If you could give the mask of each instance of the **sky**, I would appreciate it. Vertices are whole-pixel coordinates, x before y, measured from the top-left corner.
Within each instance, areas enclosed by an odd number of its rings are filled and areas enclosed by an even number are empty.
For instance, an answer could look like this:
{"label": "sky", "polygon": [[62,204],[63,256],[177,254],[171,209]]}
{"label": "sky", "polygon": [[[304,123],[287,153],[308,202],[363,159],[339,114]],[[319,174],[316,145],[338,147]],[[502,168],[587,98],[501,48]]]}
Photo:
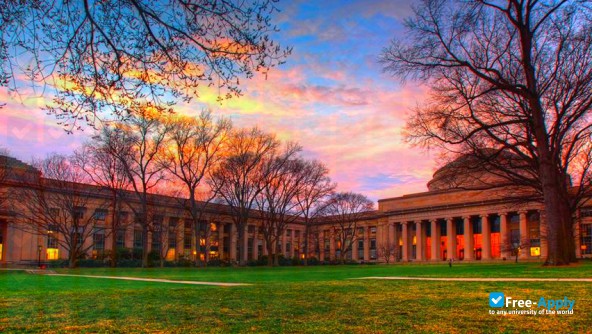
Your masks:
{"label": "sky", "polygon": [[[415,0],[369,0],[365,1],[326,0],[322,1],[280,1],[274,21],[281,31],[274,38],[283,45],[293,47],[293,51],[285,64],[271,71],[266,77],[259,75],[242,83],[243,96],[217,103],[214,92],[204,92],[190,102],[177,105],[175,110],[181,113],[194,114],[205,106],[216,114],[230,117],[237,128],[258,125],[261,129],[277,134],[280,139],[299,142],[303,147],[305,157],[322,160],[329,168],[332,179],[338,183],[338,190],[359,192],[375,200],[424,191],[436,167],[436,157],[422,149],[405,143],[402,131],[411,109],[427,96],[428,89],[412,82],[402,84],[398,79],[383,71],[378,59],[382,50],[394,37],[403,35],[402,20],[411,14],[410,4]],[[0,111],[0,146],[7,148],[12,155],[24,161],[43,157],[52,152],[69,154],[93,133],[88,130],[68,135],[52,116],[47,116],[41,109],[46,103],[40,92],[25,92],[19,96],[9,95],[7,91],[0,89],[0,100],[7,104]]]}

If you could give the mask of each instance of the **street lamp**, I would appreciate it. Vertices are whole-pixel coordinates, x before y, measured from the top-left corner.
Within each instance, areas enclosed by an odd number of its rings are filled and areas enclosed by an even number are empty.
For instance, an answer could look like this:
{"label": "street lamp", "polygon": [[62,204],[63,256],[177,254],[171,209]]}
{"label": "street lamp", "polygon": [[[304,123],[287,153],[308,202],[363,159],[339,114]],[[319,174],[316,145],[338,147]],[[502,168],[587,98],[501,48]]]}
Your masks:
{"label": "street lamp", "polygon": [[41,256],[42,246],[40,245],[38,245],[38,267],[41,268]]}

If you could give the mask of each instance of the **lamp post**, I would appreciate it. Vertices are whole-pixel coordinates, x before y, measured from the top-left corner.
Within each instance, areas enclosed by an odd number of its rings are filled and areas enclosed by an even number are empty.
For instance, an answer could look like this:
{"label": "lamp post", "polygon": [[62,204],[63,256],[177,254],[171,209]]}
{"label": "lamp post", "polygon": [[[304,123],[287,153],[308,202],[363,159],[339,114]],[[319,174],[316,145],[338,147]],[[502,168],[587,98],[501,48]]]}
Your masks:
{"label": "lamp post", "polygon": [[38,268],[41,268],[41,256],[42,246],[40,245],[38,245]]}

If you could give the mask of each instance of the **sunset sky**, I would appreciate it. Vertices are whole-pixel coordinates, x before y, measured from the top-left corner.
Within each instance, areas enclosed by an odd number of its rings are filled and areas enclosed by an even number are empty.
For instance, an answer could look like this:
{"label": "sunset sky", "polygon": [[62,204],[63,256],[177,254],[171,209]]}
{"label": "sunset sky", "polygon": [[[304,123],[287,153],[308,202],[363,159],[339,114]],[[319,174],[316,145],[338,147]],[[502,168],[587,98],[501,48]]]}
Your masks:
{"label": "sunset sky", "polygon": [[[276,133],[283,140],[297,141],[303,146],[307,157],[316,158],[326,163],[330,169],[332,178],[339,184],[339,190],[360,192],[375,200],[426,190],[426,182],[430,179],[435,167],[435,156],[417,148],[413,148],[403,142],[402,131],[407,115],[412,107],[426,96],[427,90],[412,82],[401,85],[397,79],[383,73],[377,61],[381,51],[392,38],[403,32],[401,22],[411,12],[409,0],[359,1],[282,1],[278,6],[282,12],[274,14],[275,22],[281,30],[275,37],[281,44],[293,47],[293,52],[285,64],[271,72],[266,78],[256,75],[253,79],[241,82],[244,96],[221,103],[216,103],[216,92],[203,89],[199,98],[176,107],[177,112],[196,113],[206,105],[216,114],[230,116],[236,126],[245,127],[256,125],[269,132]],[[67,135],[52,117],[45,115],[41,108],[46,103],[40,92],[27,92],[19,97],[9,96],[5,90],[0,90],[0,100],[8,104],[0,110],[0,145],[9,149],[11,154],[24,161],[29,161],[34,157],[44,157],[48,152],[70,153],[93,132],[89,130]]]}

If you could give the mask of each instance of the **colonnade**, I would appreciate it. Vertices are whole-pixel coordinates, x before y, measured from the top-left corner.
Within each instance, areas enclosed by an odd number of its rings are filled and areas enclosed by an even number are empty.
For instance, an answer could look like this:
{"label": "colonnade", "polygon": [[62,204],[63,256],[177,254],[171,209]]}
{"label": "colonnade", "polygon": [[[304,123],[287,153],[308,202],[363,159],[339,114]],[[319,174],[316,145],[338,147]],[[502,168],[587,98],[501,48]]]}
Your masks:
{"label": "colonnade", "polygon": [[[389,240],[396,240],[400,247],[400,260],[405,261],[440,261],[452,258],[456,260],[462,259],[467,261],[476,260],[488,260],[496,258],[510,258],[512,251],[518,250],[520,258],[529,258],[531,254],[531,247],[537,248],[532,256],[541,256],[540,252],[545,252],[544,245],[540,244],[541,225],[538,225],[538,230],[534,229],[536,235],[531,236],[527,216],[528,211],[517,211],[519,236],[511,239],[508,217],[509,212],[493,213],[484,213],[476,215],[468,215],[396,222],[388,222]],[[492,231],[492,220],[499,217],[499,230]],[[475,235],[479,235],[480,248],[476,249],[475,240]],[[499,240],[492,244],[492,235],[499,235]],[[480,230],[478,234],[473,230],[474,226],[478,226]],[[458,225],[462,225],[462,233],[458,234]],[[538,244],[531,244],[531,240],[538,240]],[[458,242],[463,242],[460,251]],[[429,228],[429,237],[426,233]],[[479,249],[481,254],[476,254]],[[429,244],[425,241],[429,238]]]}

